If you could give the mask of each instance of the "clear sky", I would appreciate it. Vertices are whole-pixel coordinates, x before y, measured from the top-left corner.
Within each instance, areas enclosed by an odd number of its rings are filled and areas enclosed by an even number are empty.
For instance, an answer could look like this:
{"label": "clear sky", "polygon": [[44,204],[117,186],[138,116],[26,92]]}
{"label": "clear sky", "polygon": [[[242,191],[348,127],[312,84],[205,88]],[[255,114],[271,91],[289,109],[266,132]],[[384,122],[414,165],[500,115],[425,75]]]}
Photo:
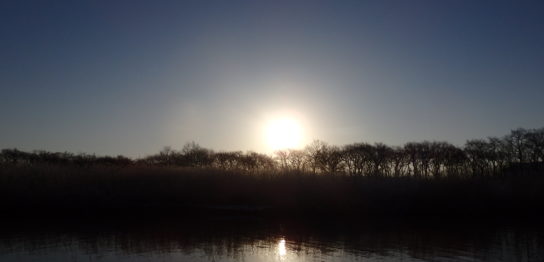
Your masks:
{"label": "clear sky", "polygon": [[544,1],[182,1],[4,1],[0,3],[0,148],[38,149],[105,154],[123,154],[136,157],[158,152],[165,145],[180,148],[190,140],[216,150],[244,150],[267,151],[263,129],[269,119],[285,116],[295,118],[303,130],[304,142],[320,139],[336,145],[365,141],[399,145],[409,141],[445,140],[461,146],[466,139],[503,135],[516,127],[535,128],[544,126]]}

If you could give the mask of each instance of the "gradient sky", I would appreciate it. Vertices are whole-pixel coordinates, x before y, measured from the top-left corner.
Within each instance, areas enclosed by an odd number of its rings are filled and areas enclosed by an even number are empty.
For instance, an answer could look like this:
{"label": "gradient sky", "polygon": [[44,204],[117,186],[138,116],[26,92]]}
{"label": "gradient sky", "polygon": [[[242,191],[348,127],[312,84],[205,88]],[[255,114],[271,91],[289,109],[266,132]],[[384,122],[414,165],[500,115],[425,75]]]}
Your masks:
{"label": "gradient sky", "polygon": [[320,139],[336,145],[364,141],[400,145],[408,141],[443,140],[462,145],[466,139],[501,136],[518,127],[535,128],[544,126],[544,1],[500,1],[147,1],[4,1],[0,1],[0,148],[38,149],[105,154],[123,154],[136,157],[158,152],[164,145],[178,149],[193,139],[203,146],[219,150],[251,150],[267,152],[262,129],[266,119],[275,115],[295,115],[302,123],[308,141]]}

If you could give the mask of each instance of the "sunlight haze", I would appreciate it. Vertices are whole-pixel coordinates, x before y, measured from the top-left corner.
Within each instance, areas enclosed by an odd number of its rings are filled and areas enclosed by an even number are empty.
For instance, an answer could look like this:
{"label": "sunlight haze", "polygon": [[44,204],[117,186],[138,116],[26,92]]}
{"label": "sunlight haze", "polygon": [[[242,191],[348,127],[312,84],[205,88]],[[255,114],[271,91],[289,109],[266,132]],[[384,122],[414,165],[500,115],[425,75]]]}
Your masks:
{"label": "sunlight haze", "polygon": [[[302,146],[315,138],[338,145],[361,141],[401,145],[409,141],[440,140],[462,145],[466,139],[501,135],[516,127],[535,128],[542,126],[544,91],[544,43],[542,7],[539,1],[522,3],[501,1],[494,3],[471,1],[165,1],[156,4],[143,1],[38,1],[34,5],[21,1],[1,1],[0,8],[1,25],[0,58],[4,66],[0,66],[0,148],[80,152],[137,157],[155,153],[165,146],[179,149],[190,140],[215,150],[233,150],[267,152],[276,147]],[[263,138],[263,126],[267,125],[267,115],[287,109],[295,111],[304,134],[300,141],[276,138]]]}

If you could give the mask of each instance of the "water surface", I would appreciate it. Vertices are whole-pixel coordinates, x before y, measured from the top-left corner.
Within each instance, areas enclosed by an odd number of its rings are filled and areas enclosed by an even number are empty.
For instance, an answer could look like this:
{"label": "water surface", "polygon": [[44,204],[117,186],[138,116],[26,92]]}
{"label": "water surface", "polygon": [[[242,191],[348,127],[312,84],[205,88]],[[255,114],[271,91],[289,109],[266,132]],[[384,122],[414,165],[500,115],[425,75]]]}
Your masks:
{"label": "water surface", "polygon": [[436,221],[411,223],[366,221],[323,221],[317,220],[292,222],[251,218],[207,218],[195,220],[170,219],[166,221],[158,219],[136,222],[131,219],[69,222],[64,221],[32,222],[6,222],[0,232],[0,261],[209,261],[544,261],[544,234],[540,227],[528,224],[445,222]]}

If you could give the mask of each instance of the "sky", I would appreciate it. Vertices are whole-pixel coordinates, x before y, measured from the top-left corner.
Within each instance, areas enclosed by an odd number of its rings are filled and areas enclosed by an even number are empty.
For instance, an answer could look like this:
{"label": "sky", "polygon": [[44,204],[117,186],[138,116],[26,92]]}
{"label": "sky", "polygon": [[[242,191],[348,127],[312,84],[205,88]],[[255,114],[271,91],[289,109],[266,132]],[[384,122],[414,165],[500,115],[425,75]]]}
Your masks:
{"label": "sky", "polygon": [[338,145],[356,142],[381,142],[391,145],[401,145],[409,141],[437,140],[462,145],[468,139],[506,135],[512,128],[544,128],[544,1],[188,1],[8,1],[0,1],[0,148],[37,149],[140,157],[155,153],[166,145],[178,150],[191,140],[211,149],[269,152],[263,130],[270,119],[285,117],[295,118],[303,131],[303,143],[318,139]]}

